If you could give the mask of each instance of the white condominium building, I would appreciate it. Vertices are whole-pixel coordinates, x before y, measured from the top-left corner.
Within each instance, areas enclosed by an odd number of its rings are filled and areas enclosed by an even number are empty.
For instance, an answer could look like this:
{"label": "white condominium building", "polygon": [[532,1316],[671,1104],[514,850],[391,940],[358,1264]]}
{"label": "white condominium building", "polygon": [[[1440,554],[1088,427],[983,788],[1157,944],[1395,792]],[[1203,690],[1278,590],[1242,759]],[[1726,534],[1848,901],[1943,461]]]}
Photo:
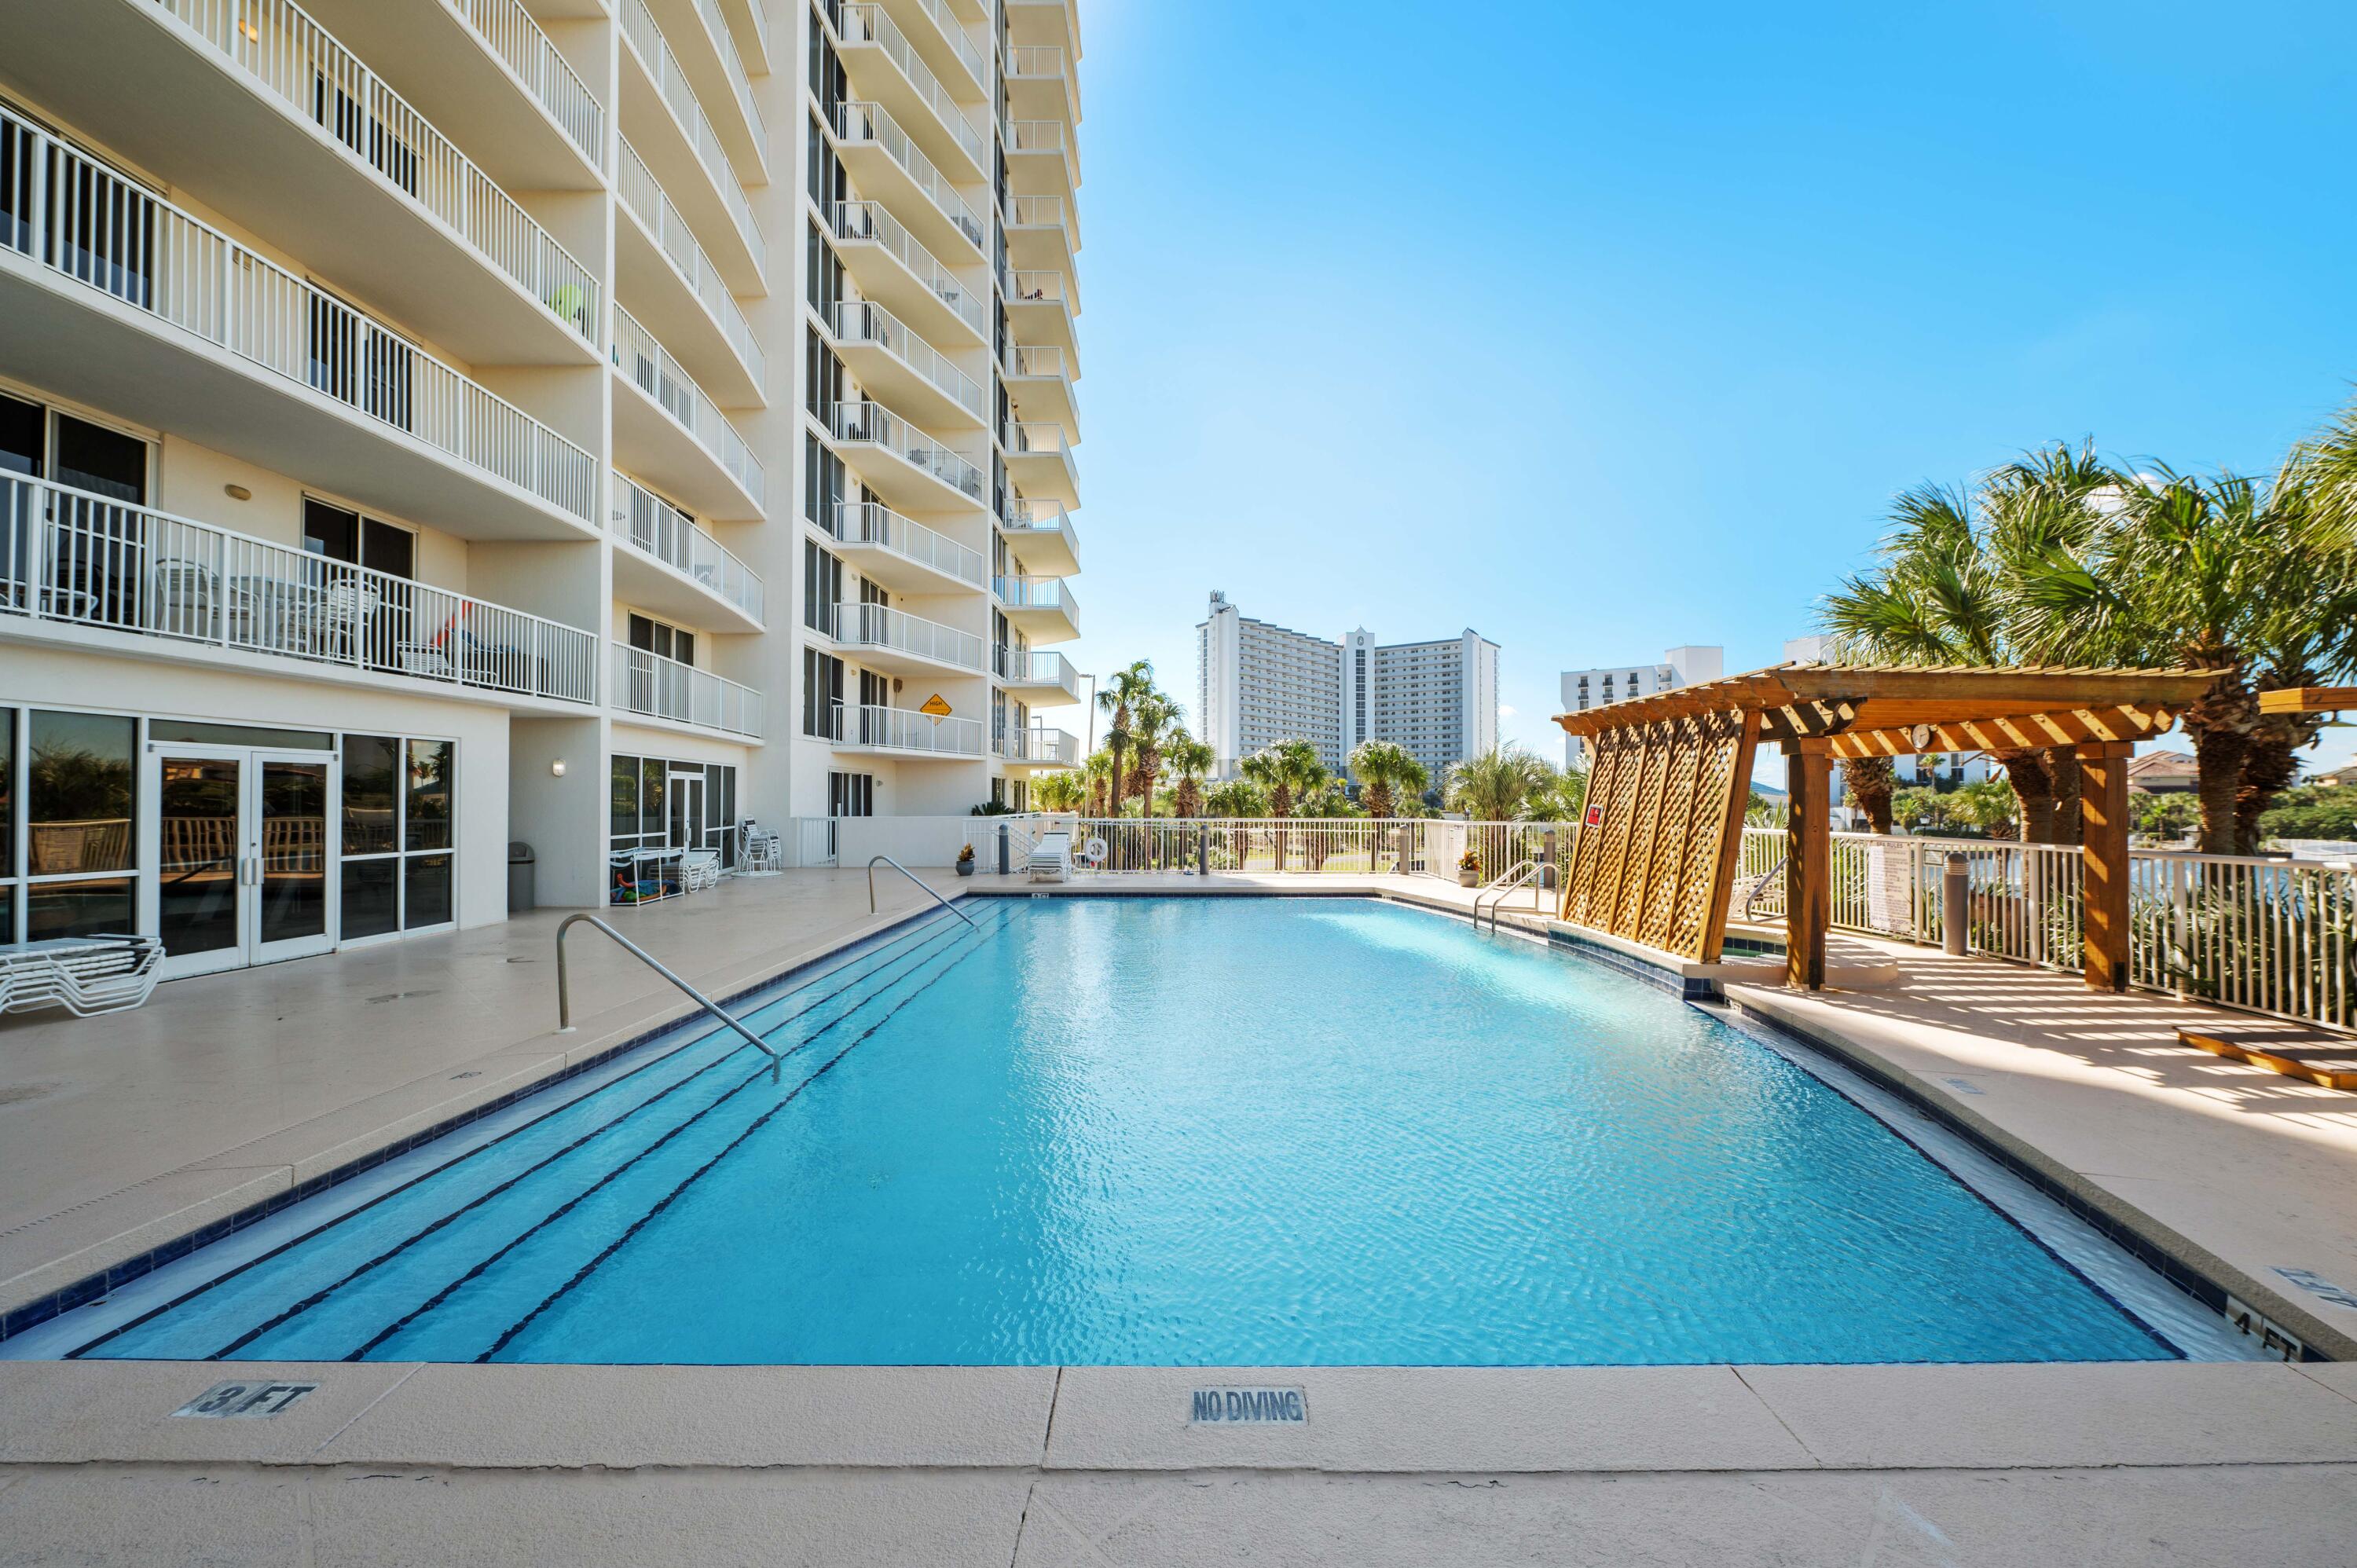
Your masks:
{"label": "white condominium building", "polygon": [[743,822],[1020,802],[1038,770],[1073,764],[1078,745],[1033,714],[1078,700],[1073,671],[1049,645],[1074,636],[1077,24],[1074,0],[0,0],[0,940],[135,929],[166,939],[168,974],[229,967],[504,918],[511,840],[533,846],[540,903],[595,907],[672,891],[683,853],[736,861]]}
{"label": "white condominium building", "polygon": [[[1667,650],[1659,663],[1628,664],[1564,671],[1561,677],[1561,712],[1574,712],[1720,678],[1724,672],[1724,649],[1718,646],[1684,646]],[[1566,735],[1565,747],[1565,767],[1577,768],[1587,766],[1583,738]]]}
{"label": "white condominium building", "polygon": [[1217,777],[1234,777],[1242,758],[1281,739],[1310,740],[1329,770],[1344,771],[1350,752],[1363,739],[1399,743],[1424,763],[1436,786],[1450,764],[1497,747],[1498,646],[1469,629],[1455,639],[1382,646],[1362,628],[1338,643],[1242,617],[1222,593],[1213,592],[1207,621],[1199,624],[1198,712],[1205,738],[1219,758]]}

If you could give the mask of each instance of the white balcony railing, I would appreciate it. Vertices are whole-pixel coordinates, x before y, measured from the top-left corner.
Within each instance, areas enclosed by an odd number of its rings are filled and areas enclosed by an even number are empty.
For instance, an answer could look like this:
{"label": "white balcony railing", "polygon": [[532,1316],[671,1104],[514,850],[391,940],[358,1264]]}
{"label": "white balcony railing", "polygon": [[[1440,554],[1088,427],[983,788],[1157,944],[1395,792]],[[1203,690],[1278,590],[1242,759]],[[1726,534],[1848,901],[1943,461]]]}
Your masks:
{"label": "white balcony railing", "polygon": [[653,80],[679,127],[716,187],[757,265],[767,272],[766,245],[748,198],[728,160],[727,155],[685,75],[643,0],[623,0],[620,9],[624,34]]}
{"label": "white balcony railing", "polygon": [[999,647],[993,649],[995,672],[1008,684],[1028,687],[1052,686],[1060,689],[1077,699],[1079,674],[1067,658],[1057,652]]}
{"label": "white balcony railing", "polygon": [[989,338],[986,301],[963,283],[878,203],[852,199],[834,204],[832,225],[837,239],[847,242],[874,242],[890,252],[961,318],[979,338]]}
{"label": "white balcony railing", "polygon": [[1033,270],[1006,273],[1001,280],[1010,303],[1049,303],[1071,306],[1062,274],[1053,271]]}
{"label": "white balcony railing", "polygon": [[1011,228],[1056,228],[1065,231],[1067,246],[1072,245],[1072,226],[1064,199],[1056,196],[1020,195],[1008,198],[1004,211],[1005,220]]}
{"label": "white balcony railing", "polygon": [[1060,424],[1048,421],[1009,422],[1005,428],[1003,444],[1009,456],[1065,456],[1069,461],[1071,448],[1064,427]]}
{"label": "white balcony railing", "polygon": [[1010,499],[1005,505],[999,519],[1002,529],[1010,533],[1059,533],[1068,532],[1071,526],[1069,511],[1060,502],[1054,500],[1033,500],[1018,497]]}
{"label": "white balcony railing", "polygon": [[[756,102],[749,79],[727,22],[716,0],[695,0],[697,14],[709,33],[763,164],[768,163],[770,149],[767,128]],[[761,0],[756,0],[753,8],[758,15],[761,7]]]}
{"label": "white balcony railing", "polygon": [[401,433],[594,523],[594,464],[588,454],[405,338],[75,150],[0,109],[0,244],[291,381],[339,401]]}
{"label": "white balcony railing", "polygon": [[1071,360],[1060,346],[1017,344],[1009,343],[1007,356],[1007,369],[1010,375],[1020,377],[1047,377],[1070,379],[1071,374]]}
{"label": "white balcony railing", "polygon": [[872,402],[837,403],[832,409],[831,428],[838,441],[872,445],[884,449],[980,502],[984,494],[984,476],[974,464],[950,447]]}
{"label": "white balcony railing", "polygon": [[594,342],[599,281],[427,121],[291,0],[154,0],[161,8],[236,64],[301,118],[318,124],[373,174],[438,220],[581,335]]}
{"label": "white balcony railing", "polygon": [[441,0],[447,8],[463,19],[517,76],[592,165],[603,163],[603,108],[520,0]]}
{"label": "white balcony railing", "polygon": [[1038,154],[1057,156],[1063,164],[1068,180],[1074,185],[1080,183],[1073,142],[1063,121],[1028,119],[1004,122],[1007,150],[1014,154]]}
{"label": "white balcony railing", "polygon": [[1002,575],[993,578],[993,592],[1005,607],[1011,610],[1060,611],[1077,628],[1079,619],[1077,604],[1064,580],[1056,576]]}
{"label": "white balcony railing", "polygon": [[1069,767],[1078,765],[1079,741],[1068,732],[1045,726],[1009,729],[993,738],[994,753],[1007,761]]}
{"label": "white balcony railing", "polygon": [[831,634],[834,641],[851,649],[881,649],[979,672],[985,669],[985,639],[886,606],[845,602],[833,606]]}
{"label": "white balcony railing", "polygon": [[979,758],[984,755],[984,726],[978,719],[954,717],[936,718],[915,710],[877,705],[836,705],[829,714],[833,743],[848,747],[927,753],[943,756]]}
{"label": "white balcony railing", "polygon": [[1066,52],[1061,47],[1048,45],[1012,46],[1007,51],[1006,74],[1011,80],[1039,80],[1070,81]]}
{"label": "white balcony railing", "polygon": [[765,501],[765,471],[736,428],[653,337],[625,310],[616,305],[614,362],[634,384],[652,398],[726,470],[757,505]]}
{"label": "white balcony railing", "polygon": [[689,288],[702,301],[758,386],[766,390],[766,360],[742,310],[671,199],[629,141],[619,142],[619,170],[616,188],[623,204],[644,225]]}
{"label": "white balcony railing", "polygon": [[597,637],[589,632],[467,596],[149,509],[16,474],[0,474],[0,613],[346,669],[584,703],[597,701]]}
{"label": "white balcony railing", "polygon": [[837,502],[830,532],[847,545],[872,545],[979,588],[987,581],[986,561],[983,553],[895,512],[878,502]]}
{"label": "white balcony railing", "polygon": [[984,53],[966,34],[964,27],[945,0],[916,0],[917,7],[933,22],[972,79],[978,91],[986,89],[989,80]]}
{"label": "white balcony railing", "polygon": [[845,46],[874,44],[899,68],[977,168],[990,167],[986,136],[936,77],[880,5],[864,1],[839,6],[838,30]]}
{"label": "white balcony railing", "polygon": [[722,596],[759,622],[764,616],[764,589],[761,578],[685,515],[619,472],[614,473],[609,528],[614,536],[647,556],[669,565]]}
{"label": "white balcony railing", "polygon": [[836,303],[833,324],[837,338],[845,343],[871,343],[888,351],[979,421],[987,418],[987,400],[982,385],[881,306],[866,301],[846,300]]}
{"label": "white balcony railing", "polygon": [[759,737],[762,725],[762,695],[749,687],[648,650],[619,644],[613,645],[614,665],[613,706],[620,710],[737,735]]}
{"label": "white balcony railing", "polygon": [[836,105],[835,126],[837,136],[846,144],[877,145],[897,164],[978,252],[985,249],[986,232],[979,217],[887,112],[873,102],[847,102]]}

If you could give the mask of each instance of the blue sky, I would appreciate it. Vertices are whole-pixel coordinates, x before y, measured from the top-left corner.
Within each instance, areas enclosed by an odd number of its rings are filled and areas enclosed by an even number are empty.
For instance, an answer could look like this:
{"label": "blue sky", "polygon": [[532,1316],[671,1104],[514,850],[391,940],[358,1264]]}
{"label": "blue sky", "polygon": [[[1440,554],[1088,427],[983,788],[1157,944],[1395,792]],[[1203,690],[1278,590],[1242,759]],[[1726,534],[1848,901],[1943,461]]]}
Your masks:
{"label": "blue sky", "polygon": [[1724,643],[1731,671],[1773,661],[1837,575],[1865,564],[1891,494],[1927,477],[1955,481],[2045,440],[2093,436],[2111,453],[2261,468],[2349,396],[2357,374],[2357,218],[2348,154],[2357,144],[2357,5],[2252,3],[1642,5],[1502,0],[1457,9],[1394,0],[1082,0],[1082,642],[1067,650],[1084,671],[1151,658],[1165,686],[1193,706],[1193,628],[1215,587],[1252,616],[1333,637],[1362,623],[1388,641],[1452,635],[1468,624],[1501,644],[1505,735],[1559,755],[1552,713],[1561,669],[1652,658],[1674,643]]}

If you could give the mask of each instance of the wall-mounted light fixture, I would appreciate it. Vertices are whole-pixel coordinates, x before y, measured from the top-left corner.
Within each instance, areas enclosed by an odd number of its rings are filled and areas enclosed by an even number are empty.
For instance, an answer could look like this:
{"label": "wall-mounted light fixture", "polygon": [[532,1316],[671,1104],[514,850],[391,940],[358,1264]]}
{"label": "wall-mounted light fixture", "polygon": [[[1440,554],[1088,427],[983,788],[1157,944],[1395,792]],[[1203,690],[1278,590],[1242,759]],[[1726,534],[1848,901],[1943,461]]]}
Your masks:
{"label": "wall-mounted light fixture", "polygon": [[550,770],[553,777],[561,778],[565,776],[567,766],[564,759],[560,758],[552,761],[550,765]]}
{"label": "wall-mounted light fixture", "polygon": [[252,499],[252,492],[248,488],[235,484],[228,484],[223,487],[225,494],[234,500],[244,501]]}

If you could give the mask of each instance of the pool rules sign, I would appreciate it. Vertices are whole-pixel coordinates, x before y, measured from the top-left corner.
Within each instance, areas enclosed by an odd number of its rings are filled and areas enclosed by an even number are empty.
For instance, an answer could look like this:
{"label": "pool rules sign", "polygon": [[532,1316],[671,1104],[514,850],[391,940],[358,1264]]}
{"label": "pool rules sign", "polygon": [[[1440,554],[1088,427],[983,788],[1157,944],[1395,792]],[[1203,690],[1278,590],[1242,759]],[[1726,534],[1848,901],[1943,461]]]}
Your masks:
{"label": "pool rules sign", "polygon": [[1307,1424],[1305,1392],[1299,1387],[1210,1387],[1191,1391],[1189,1425],[1276,1424]]}

